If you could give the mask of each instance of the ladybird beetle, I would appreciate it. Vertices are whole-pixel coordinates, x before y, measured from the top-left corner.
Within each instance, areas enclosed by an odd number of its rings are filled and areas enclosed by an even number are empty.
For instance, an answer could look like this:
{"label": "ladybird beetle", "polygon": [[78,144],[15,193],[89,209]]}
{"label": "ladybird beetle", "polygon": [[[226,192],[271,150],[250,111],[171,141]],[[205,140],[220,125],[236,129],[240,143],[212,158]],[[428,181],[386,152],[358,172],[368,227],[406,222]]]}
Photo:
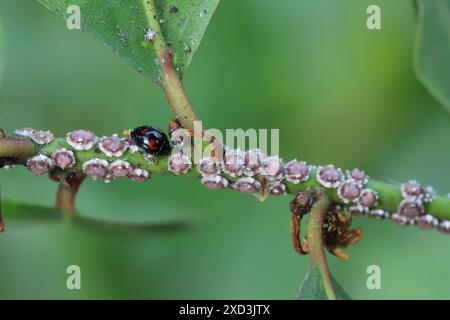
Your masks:
{"label": "ladybird beetle", "polygon": [[130,134],[132,139],[136,144],[139,148],[150,154],[159,156],[160,155],[166,155],[170,153],[171,147],[167,135],[159,129],[155,127],[149,126],[141,126],[131,130]]}

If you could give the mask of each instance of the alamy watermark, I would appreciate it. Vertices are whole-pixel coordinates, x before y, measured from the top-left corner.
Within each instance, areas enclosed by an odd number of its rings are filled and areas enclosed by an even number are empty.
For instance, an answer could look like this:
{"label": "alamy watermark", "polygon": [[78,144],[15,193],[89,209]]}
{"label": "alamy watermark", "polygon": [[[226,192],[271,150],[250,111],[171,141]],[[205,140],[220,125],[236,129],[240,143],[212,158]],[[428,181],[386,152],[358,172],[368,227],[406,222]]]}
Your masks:
{"label": "alamy watermark", "polygon": [[81,290],[81,270],[79,266],[77,265],[69,265],[66,270],[66,274],[70,275],[67,278],[66,282],[66,286],[68,290]]}
{"label": "alamy watermark", "polygon": [[222,131],[218,129],[214,129],[203,130],[202,121],[194,121],[194,125],[193,130],[189,130],[181,128],[173,131],[171,137],[175,147],[172,150],[172,154],[176,154],[193,155],[193,163],[198,164],[202,158],[209,157],[213,154],[216,162],[221,162],[223,153],[219,149],[225,145],[227,149],[252,150],[258,149],[263,153],[270,156],[279,156],[279,136],[280,138],[279,129],[256,129],[252,128],[246,129],[225,129],[225,136]]}
{"label": "alamy watermark", "polygon": [[370,276],[367,278],[366,285],[369,290],[375,290],[373,289],[380,290],[381,288],[381,268],[377,265],[371,265],[369,266],[368,266],[366,271]]}
{"label": "alamy watermark", "polygon": [[370,14],[366,21],[366,25],[369,30],[380,30],[381,28],[381,10],[379,6],[377,5],[369,5],[366,10],[367,14]]}
{"label": "alamy watermark", "polygon": [[66,10],[66,13],[69,15],[66,20],[66,25],[69,30],[75,30],[73,29],[80,30],[81,28],[81,10],[79,6],[77,5],[69,5]]}

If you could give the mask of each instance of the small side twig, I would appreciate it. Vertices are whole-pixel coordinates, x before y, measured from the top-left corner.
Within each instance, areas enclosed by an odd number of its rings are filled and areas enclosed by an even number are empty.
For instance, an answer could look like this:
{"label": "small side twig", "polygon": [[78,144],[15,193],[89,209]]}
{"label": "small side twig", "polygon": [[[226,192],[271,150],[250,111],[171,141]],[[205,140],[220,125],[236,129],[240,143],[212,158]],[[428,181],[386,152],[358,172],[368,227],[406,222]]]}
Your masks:
{"label": "small side twig", "polygon": [[73,173],[67,176],[64,176],[64,173],[59,173],[57,172],[51,175],[52,179],[60,183],[59,184],[58,189],[56,197],[56,206],[61,212],[65,216],[72,216],[76,214],[75,199],[77,193],[82,183],[86,177],[86,175],[79,173]]}

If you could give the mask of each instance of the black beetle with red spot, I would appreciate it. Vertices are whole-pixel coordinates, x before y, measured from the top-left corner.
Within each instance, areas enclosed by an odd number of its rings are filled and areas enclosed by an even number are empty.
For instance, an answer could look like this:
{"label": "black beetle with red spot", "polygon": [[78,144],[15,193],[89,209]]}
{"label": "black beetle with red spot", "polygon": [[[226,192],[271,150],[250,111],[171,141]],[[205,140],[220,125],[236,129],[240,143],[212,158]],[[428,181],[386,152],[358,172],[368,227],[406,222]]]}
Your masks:
{"label": "black beetle with red spot", "polygon": [[141,126],[131,130],[130,134],[132,139],[140,149],[147,153],[154,155],[167,155],[171,152],[171,147],[167,135],[159,129],[155,127],[149,126]]}

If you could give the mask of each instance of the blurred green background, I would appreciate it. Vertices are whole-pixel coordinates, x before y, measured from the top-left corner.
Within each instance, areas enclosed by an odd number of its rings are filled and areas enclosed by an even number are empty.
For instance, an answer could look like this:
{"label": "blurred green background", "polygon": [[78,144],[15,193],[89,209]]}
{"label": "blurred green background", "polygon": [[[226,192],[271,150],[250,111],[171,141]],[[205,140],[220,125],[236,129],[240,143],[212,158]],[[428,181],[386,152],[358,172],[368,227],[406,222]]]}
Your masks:
{"label": "blurred green background", "polygon": [[[185,86],[205,127],[225,128],[280,128],[281,154],[284,159],[297,157],[317,164],[333,163],[345,168],[362,167],[374,178],[394,182],[415,178],[445,194],[450,191],[450,132],[448,115],[416,80],[412,68],[415,11],[411,1],[314,0],[223,0],[185,77]],[[132,221],[157,221],[167,219],[189,219],[195,226],[187,230],[134,235],[99,231],[57,223],[7,221],[7,231],[0,236],[0,299],[31,298],[270,299],[293,299],[308,268],[309,259],[296,254],[289,243],[289,197],[271,198],[260,204],[256,198],[228,191],[216,192],[204,189],[196,179],[166,176],[156,176],[144,185],[123,181],[106,184],[89,180],[82,186],[77,204],[84,214],[99,218]],[[0,0],[0,17],[5,40],[5,71],[0,86],[0,126],[10,132],[13,128],[28,126],[50,130],[60,136],[73,129],[88,128],[100,135],[109,134],[147,122],[165,128],[172,115],[159,88],[148,82],[101,43],[82,32],[66,30],[64,21],[36,2],[28,0]],[[352,258],[346,263],[330,256],[331,271],[353,299],[450,299],[450,237],[432,231],[425,232],[359,217],[354,224],[363,228],[364,236],[361,242],[347,250]],[[56,184],[43,177],[37,178],[21,167],[10,171],[0,170],[0,181],[4,198],[46,205],[53,204]],[[366,9],[369,4],[379,4],[382,11],[382,30],[370,31],[366,28]],[[82,274],[82,290],[67,291],[65,269],[72,264],[80,265]],[[382,273],[381,290],[368,290],[366,268],[374,264],[380,266]]]}

